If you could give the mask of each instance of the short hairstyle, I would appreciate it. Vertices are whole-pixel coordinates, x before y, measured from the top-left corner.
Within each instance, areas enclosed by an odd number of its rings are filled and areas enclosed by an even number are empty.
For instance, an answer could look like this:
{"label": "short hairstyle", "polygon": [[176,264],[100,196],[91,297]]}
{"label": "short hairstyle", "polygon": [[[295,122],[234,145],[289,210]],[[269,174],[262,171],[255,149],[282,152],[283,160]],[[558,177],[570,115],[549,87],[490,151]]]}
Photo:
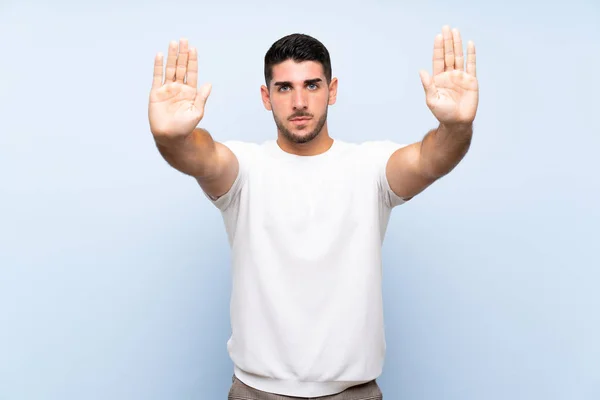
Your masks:
{"label": "short hairstyle", "polygon": [[332,76],[330,56],[326,47],[318,40],[306,34],[295,33],[283,37],[275,42],[266,53],[264,60],[264,72],[266,85],[269,86],[273,76],[273,67],[278,64],[291,59],[296,62],[309,61],[315,61],[321,63],[328,85],[331,81]]}

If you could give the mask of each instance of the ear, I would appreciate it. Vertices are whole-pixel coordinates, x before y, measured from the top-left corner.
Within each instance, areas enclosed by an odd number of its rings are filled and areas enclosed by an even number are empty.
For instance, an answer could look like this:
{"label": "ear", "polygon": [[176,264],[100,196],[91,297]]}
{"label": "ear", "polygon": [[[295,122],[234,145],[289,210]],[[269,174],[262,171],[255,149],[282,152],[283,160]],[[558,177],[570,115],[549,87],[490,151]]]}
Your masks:
{"label": "ear", "polygon": [[261,96],[263,104],[266,110],[271,111],[272,111],[271,101],[270,100],[270,96],[268,88],[264,85],[262,85],[261,88]]}
{"label": "ear", "polygon": [[333,78],[330,83],[329,86],[329,100],[328,104],[330,105],[334,105],[336,101],[337,96],[338,82],[338,78]]}

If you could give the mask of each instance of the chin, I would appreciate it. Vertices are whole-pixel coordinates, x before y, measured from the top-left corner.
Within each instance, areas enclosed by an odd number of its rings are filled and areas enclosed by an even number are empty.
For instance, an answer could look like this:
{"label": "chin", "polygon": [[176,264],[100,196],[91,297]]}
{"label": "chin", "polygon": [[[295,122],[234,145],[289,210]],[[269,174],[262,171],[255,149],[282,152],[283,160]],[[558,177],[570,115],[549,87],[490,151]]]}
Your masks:
{"label": "chin", "polygon": [[299,144],[308,143],[318,137],[326,121],[326,114],[318,120],[312,119],[306,124],[301,126],[296,126],[290,123],[284,123],[275,117],[275,121],[280,132],[288,141]]}
{"label": "chin", "polygon": [[295,135],[299,137],[303,137],[310,136],[312,131],[305,127],[306,128],[298,129],[290,129],[289,131],[293,133]]}
{"label": "chin", "polygon": [[308,131],[304,131],[300,133],[292,132],[291,133],[293,134],[285,136],[291,141],[295,143],[300,144],[307,143],[313,140],[317,137],[318,137],[318,132],[316,135],[314,132]]}

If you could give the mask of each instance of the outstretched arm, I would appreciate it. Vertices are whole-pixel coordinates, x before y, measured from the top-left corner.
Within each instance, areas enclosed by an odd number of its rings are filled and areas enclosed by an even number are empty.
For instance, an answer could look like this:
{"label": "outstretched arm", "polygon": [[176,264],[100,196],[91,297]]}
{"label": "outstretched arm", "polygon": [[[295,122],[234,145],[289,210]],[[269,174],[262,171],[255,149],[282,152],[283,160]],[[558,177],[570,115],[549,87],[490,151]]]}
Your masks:
{"label": "outstretched arm", "polygon": [[436,35],[434,43],[433,64],[433,77],[424,71],[420,71],[421,80],[424,88],[427,106],[439,122],[439,126],[429,131],[421,141],[402,148],[393,153],[387,164],[386,173],[391,188],[400,197],[409,199],[421,192],[437,180],[451,171],[463,158],[469,149],[473,132],[473,122],[477,111],[479,90],[476,75],[476,61],[474,42],[469,42],[467,46],[466,69],[460,33],[457,29],[450,30],[449,26],[444,26],[441,34]]}
{"label": "outstretched arm", "polygon": [[168,55],[165,71],[163,72],[163,53],[157,53],[154,64],[154,73],[149,102],[148,113],[150,128],[159,151],[168,164],[181,172],[194,177],[206,193],[215,198],[227,192],[232,185],[238,173],[238,160],[231,150],[224,145],[213,140],[212,136],[206,130],[196,127],[204,115],[205,105],[212,87],[207,83],[197,90],[198,70],[198,58],[197,49],[189,47],[187,39],[181,39],[179,45],[174,41],[169,44]]}

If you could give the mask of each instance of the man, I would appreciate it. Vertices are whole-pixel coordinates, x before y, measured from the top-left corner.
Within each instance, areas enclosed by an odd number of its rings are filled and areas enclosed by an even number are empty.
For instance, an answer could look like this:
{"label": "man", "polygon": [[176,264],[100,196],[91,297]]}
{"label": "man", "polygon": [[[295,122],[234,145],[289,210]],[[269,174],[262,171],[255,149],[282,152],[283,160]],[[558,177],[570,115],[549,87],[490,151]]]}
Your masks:
{"label": "man", "polygon": [[319,41],[307,35],[293,34],[276,41],[265,55],[265,85],[261,87],[262,104],[274,115],[278,138],[259,144],[237,141],[218,143],[206,130],[198,128],[211,88],[207,83],[197,90],[198,72],[197,50],[184,39],[170,43],[164,74],[162,53],[156,54],[149,108],[150,127],[160,153],[172,167],[195,178],[210,201],[221,211],[232,251],[231,337],[226,345],[234,365],[234,377],[229,399],[288,399],[294,397],[356,400],[383,398],[375,380],[382,371],[385,349],[381,285],[381,246],[392,209],[415,196],[457,166],[469,148],[478,101],[474,43],[468,42],[466,61],[459,31],[445,26],[434,39],[433,74],[420,71],[427,106],[440,123],[419,142],[404,146],[390,140],[349,143],[330,137],[327,125],[327,109],[336,102],[338,80],[332,76],[329,52]]}

